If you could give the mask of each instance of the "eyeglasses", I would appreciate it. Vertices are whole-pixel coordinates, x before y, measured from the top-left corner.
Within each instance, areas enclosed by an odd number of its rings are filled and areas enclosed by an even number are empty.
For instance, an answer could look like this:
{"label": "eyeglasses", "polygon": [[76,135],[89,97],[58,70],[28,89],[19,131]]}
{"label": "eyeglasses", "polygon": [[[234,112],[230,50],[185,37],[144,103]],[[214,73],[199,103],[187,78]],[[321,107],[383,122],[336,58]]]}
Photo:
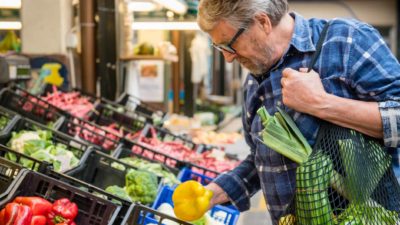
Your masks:
{"label": "eyeglasses", "polygon": [[224,51],[228,52],[232,54],[236,54],[236,51],[232,46],[239,37],[245,30],[245,28],[240,28],[228,44],[214,44],[213,42],[212,46],[218,50],[222,52],[223,51]]}

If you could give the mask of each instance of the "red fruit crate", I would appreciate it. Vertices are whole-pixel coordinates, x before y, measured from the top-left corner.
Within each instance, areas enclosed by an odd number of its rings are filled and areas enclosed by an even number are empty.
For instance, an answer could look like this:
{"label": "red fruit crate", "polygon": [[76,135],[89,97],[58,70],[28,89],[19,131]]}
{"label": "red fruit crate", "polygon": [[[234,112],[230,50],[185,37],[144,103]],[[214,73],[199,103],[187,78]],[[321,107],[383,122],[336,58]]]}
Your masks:
{"label": "red fruit crate", "polygon": [[0,105],[19,114],[24,117],[31,119],[38,122],[42,124],[47,124],[51,123],[55,126],[60,123],[63,118],[63,114],[61,110],[51,105],[47,102],[43,100],[38,97],[31,94],[27,91],[16,87],[8,87],[10,88],[3,89],[0,93]]}
{"label": "red fruit crate", "polygon": [[46,172],[46,176],[47,175],[58,180],[75,187],[110,201],[121,207],[119,212],[117,214],[115,219],[114,224],[123,225],[133,225],[132,215],[133,211],[134,204],[131,202],[117,196],[109,193],[100,188],[70,176],[63,174],[61,174],[50,170]]}
{"label": "red fruit crate", "polygon": [[211,177],[215,177],[220,174],[218,171],[212,170],[195,164],[187,161],[183,159],[179,159],[174,157],[170,155],[154,149],[149,146],[133,141],[128,140],[124,140],[122,145],[116,150],[113,156],[117,158],[123,158],[132,156],[135,157],[139,156],[139,157],[151,160],[151,161],[160,162],[172,171],[178,171],[186,167],[190,168],[197,173],[205,175]]}
{"label": "red fruit crate", "polygon": [[9,203],[14,200],[18,196],[36,196],[44,198],[52,202],[61,198],[67,198],[71,201],[77,204],[79,211],[77,216],[75,219],[76,224],[107,225],[113,225],[119,212],[121,207],[110,201],[97,196],[58,180],[36,172],[27,170],[23,170],[20,177],[8,193],[7,198],[0,200],[0,208],[4,208]]}
{"label": "red fruit crate", "polygon": [[113,150],[115,150],[122,140],[123,135],[123,131],[110,127],[106,127],[98,125],[80,118],[69,115],[65,119],[57,130],[72,136],[80,140],[82,140],[95,146],[99,149],[106,153],[111,154]]}
{"label": "red fruit crate", "polygon": [[167,130],[167,129],[156,126],[150,125],[152,124],[147,124],[137,138],[141,138],[144,140],[154,141],[169,142],[179,143],[194,151],[202,152],[204,148],[204,146],[202,145],[198,145],[186,138],[178,135],[176,135]]}
{"label": "red fruit crate", "polygon": [[[99,125],[104,126],[108,126],[114,124],[119,128],[123,129],[125,134],[130,133],[135,133],[141,130],[145,127],[146,123],[150,123],[152,121],[148,118],[144,117],[137,113],[133,112],[125,112],[121,111],[109,104],[98,103],[95,107],[95,109],[91,112],[89,116],[89,120]],[[118,106],[121,107],[123,106]]]}

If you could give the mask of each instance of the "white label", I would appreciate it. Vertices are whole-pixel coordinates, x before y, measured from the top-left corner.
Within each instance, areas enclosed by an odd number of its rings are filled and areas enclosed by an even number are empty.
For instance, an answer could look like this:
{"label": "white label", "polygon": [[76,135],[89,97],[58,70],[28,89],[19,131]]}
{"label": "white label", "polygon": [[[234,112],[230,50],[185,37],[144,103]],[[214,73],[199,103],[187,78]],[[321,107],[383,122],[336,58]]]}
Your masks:
{"label": "white label", "polygon": [[10,65],[9,68],[10,79],[16,79],[17,77],[17,67],[14,65]]}

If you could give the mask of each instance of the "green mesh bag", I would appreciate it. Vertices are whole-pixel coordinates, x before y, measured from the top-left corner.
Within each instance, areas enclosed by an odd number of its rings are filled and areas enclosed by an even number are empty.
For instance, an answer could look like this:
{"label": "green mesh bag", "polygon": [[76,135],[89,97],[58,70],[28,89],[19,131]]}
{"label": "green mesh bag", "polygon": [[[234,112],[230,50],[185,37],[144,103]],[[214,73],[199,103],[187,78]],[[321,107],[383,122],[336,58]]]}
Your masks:
{"label": "green mesh bag", "polygon": [[284,111],[280,110],[273,116],[269,115],[265,108],[261,108],[258,112],[261,118],[264,128],[262,134],[263,144],[298,163],[296,174],[296,192],[293,200],[286,212],[279,220],[279,225],[395,225],[400,224],[400,187],[391,166],[391,156],[387,154],[379,141],[355,131],[331,124],[327,122],[322,122],[315,145],[312,149],[300,132],[291,118]]}

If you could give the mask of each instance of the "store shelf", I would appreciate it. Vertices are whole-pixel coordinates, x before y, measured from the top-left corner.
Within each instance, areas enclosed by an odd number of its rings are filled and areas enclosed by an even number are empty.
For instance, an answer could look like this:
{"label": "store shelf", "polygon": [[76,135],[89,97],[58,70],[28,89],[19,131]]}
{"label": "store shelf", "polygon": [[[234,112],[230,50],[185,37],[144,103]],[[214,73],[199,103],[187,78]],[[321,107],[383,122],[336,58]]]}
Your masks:
{"label": "store shelf", "polygon": [[164,57],[160,56],[146,55],[132,55],[130,56],[124,56],[120,57],[120,60],[125,61],[145,60],[160,60],[176,62],[178,61],[178,57],[176,56],[172,56]]}

